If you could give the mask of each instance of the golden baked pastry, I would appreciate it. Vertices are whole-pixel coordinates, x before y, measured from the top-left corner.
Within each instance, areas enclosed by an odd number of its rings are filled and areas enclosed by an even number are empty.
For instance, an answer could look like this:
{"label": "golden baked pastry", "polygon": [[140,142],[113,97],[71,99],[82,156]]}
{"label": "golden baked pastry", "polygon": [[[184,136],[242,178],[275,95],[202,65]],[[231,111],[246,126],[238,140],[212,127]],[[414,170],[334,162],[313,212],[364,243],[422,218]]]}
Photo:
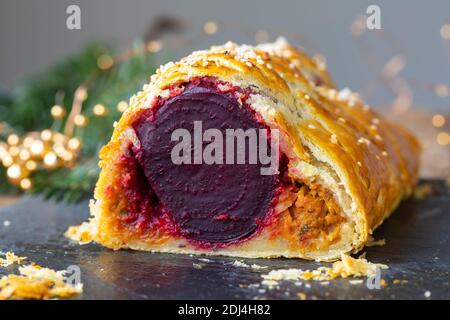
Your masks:
{"label": "golden baked pastry", "polygon": [[[113,249],[127,248],[160,252],[225,255],[244,257],[294,257],[319,260],[332,260],[362,248],[375,228],[379,226],[412,191],[417,181],[420,150],[418,142],[407,130],[382,118],[348,89],[337,91],[324,65],[291,46],[282,38],[273,43],[251,46],[229,43],[203,51],[197,51],[179,61],[162,66],[140,92],[131,98],[129,107],[115,127],[111,140],[100,152],[101,171],[91,206],[92,220],[78,229],[69,229],[69,234],[77,234]],[[243,146],[226,149],[227,137],[239,131],[255,130],[258,134],[256,149],[252,148],[250,134]],[[239,163],[239,149],[245,153]],[[254,154],[259,156],[255,163],[251,161]],[[273,159],[277,166],[270,171]]]}

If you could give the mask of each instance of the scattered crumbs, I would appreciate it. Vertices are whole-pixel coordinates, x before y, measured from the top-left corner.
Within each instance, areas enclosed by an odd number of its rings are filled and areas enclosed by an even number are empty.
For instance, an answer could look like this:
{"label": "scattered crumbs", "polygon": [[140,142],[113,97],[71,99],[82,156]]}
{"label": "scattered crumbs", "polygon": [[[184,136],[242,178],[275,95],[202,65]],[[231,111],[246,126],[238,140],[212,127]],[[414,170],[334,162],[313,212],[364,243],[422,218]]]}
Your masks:
{"label": "scattered crumbs", "polygon": [[418,200],[422,200],[428,196],[432,193],[432,185],[429,183],[425,183],[418,186],[416,187],[414,191],[414,198]]}
{"label": "scattered crumbs", "polygon": [[[320,267],[315,270],[287,269],[272,270],[267,274],[263,274],[262,277],[264,279],[263,284],[268,281],[272,286],[274,281],[276,283],[283,280],[312,280],[326,282],[339,277],[343,278],[369,276],[376,274],[377,268],[388,269],[388,265],[371,263],[362,257],[354,258],[346,254],[341,254],[341,260],[333,263],[331,267]],[[304,287],[311,287],[308,283]],[[386,282],[382,280],[382,286],[384,282],[386,286]]]}
{"label": "scattered crumbs", "polygon": [[408,283],[408,280],[402,279],[394,279],[393,282],[393,284],[404,284]]}
{"label": "scattered crumbs", "polygon": [[306,300],[307,296],[305,293],[301,292],[297,293],[297,295],[300,300]]}
{"label": "scattered crumbs", "polygon": [[431,296],[431,292],[429,291],[425,291],[424,295],[426,299],[427,298],[430,298]]}
{"label": "scattered crumbs", "polygon": [[354,280],[349,280],[349,282],[351,285],[355,285],[362,284],[363,282],[363,280],[361,279],[356,279]]}
{"label": "scattered crumbs", "polygon": [[272,289],[278,287],[279,283],[279,282],[275,280],[266,279],[264,280],[260,283],[266,286],[270,288],[268,289]]}
{"label": "scattered crumbs", "polygon": [[11,223],[9,220],[4,220],[3,222],[3,226],[8,227],[12,224]]}
{"label": "scattered crumbs", "polygon": [[20,275],[12,274],[4,276],[0,279],[0,300],[15,299],[40,299],[63,298],[69,298],[75,295],[82,293],[84,284],[80,283],[73,285],[66,283],[65,270],[59,271],[41,267],[35,264],[19,267]]}
{"label": "scattered crumbs", "polygon": [[383,237],[383,239],[376,240],[371,236],[370,235],[368,241],[366,245],[367,247],[382,246],[386,245],[386,241]]}
{"label": "scattered crumbs", "polygon": [[242,261],[235,260],[232,265],[236,267],[250,268],[250,265],[247,264]]}
{"label": "scattered crumbs", "polygon": [[196,269],[201,269],[204,267],[200,264],[194,263],[191,265]]}
{"label": "scattered crumbs", "polygon": [[252,264],[251,267],[253,269],[257,270],[261,269],[265,269],[269,267],[265,266],[261,266],[256,264]]}
{"label": "scattered crumbs", "polygon": [[90,221],[86,222],[84,222],[80,225],[76,226],[70,226],[66,231],[64,234],[65,237],[71,240],[76,242],[81,245],[87,244],[91,242],[94,238],[94,236],[92,236],[96,233],[94,232],[95,224]]}
{"label": "scattered crumbs", "polygon": [[24,257],[21,257],[14,254],[13,252],[9,251],[5,253],[1,253],[0,251],[0,256],[4,256],[6,258],[0,258],[0,266],[2,267],[6,267],[10,266],[14,264],[18,264],[18,265],[22,264],[22,261],[28,258]]}

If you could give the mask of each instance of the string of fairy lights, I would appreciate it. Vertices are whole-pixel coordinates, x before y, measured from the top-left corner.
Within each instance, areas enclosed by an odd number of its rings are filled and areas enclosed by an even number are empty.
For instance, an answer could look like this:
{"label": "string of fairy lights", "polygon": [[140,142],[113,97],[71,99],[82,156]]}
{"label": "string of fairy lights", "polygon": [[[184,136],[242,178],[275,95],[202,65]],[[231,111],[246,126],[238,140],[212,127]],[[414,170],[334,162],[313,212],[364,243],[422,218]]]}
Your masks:
{"label": "string of fairy lights", "polygon": [[[13,132],[8,135],[5,141],[0,141],[0,162],[6,169],[8,181],[24,190],[29,190],[33,185],[33,172],[40,170],[46,170],[50,171],[62,167],[74,167],[84,144],[80,137],[83,129],[89,125],[89,119],[83,112],[83,103],[87,98],[90,84],[88,80],[76,89],[70,111],[66,115],[66,110],[61,104],[61,97],[55,96],[56,104],[49,109],[54,122],[51,127],[40,131],[29,132],[21,136]],[[403,55],[397,54],[380,68],[380,82],[389,87],[396,97],[391,106],[392,112],[399,113],[407,111],[412,105],[412,91],[410,81],[401,78],[398,73],[406,67],[406,61]],[[183,46],[186,42],[181,39],[173,41],[153,40],[138,48],[133,48],[118,56],[103,54],[98,57],[97,64],[99,71],[106,72],[115,65],[133,56],[147,52],[156,53],[166,48],[174,48]],[[450,134],[445,129],[447,120],[444,114],[434,114],[431,119],[431,125],[439,130],[436,135],[436,141],[438,145],[445,147],[450,146]],[[115,108],[122,114],[128,107],[127,101],[120,101],[114,106],[107,106],[103,104],[94,104],[91,110],[92,116],[103,117],[107,115],[111,108]],[[440,97],[445,98],[450,96],[450,87],[446,84],[437,84],[421,82],[412,82],[422,89],[430,90]],[[365,31],[365,17],[357,16],[351,25],[350,31],[354,38],[360,38]],[[207,21],[203,26],[202,34],[208,36],[216,34],[219,30],[219,23],[212,21]],[[450,24],[443,24],[439,31],[441,37],[449,50],[449,61],[450,59]],[[258,43],[270,40],[270,34],[263,30],[257,30],[253,32],[254,40]],[[0,131],[11,131],[6,123],[0,123]],[[362,45],[363,55],[370,55],[372,50]],[[61,130],[52,129],[59,128],[65,120],[65,124]],[[226,27],[226,24],[220,24],[221,28]],[[324,60],[321,54],[316,55]],[[368,56],[368,61],[373,62]],[[367,91],[373,90],[373,86]]]}

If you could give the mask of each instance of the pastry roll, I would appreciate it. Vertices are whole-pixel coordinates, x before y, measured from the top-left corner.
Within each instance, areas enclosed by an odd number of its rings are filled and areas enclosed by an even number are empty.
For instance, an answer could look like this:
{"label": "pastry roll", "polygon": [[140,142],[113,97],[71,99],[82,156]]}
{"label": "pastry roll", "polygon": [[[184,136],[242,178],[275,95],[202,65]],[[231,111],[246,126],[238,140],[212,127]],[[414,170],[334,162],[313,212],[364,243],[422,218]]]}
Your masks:
{"label": "pastry roll", "polygon": [[324,65],[291,46],[282,38],[273,43],[251,46],[229,43],[203,51],[197,51],[175,63],[169,63],[159,69],[142,91],[131,98],[129,107],[116,125],[111,140],[100,152],[101,171],[91,206],[92,219],[82,226],[96,242],[113,249],[127,248],[159,252],[221,255],[256,258],[283,257],[333,261],[343,253],[356,252],[364,246],[373,230],[378,227],[413,190],[418,176],[419,143],[407,130],[382,118],[348,89],[337,91]]}

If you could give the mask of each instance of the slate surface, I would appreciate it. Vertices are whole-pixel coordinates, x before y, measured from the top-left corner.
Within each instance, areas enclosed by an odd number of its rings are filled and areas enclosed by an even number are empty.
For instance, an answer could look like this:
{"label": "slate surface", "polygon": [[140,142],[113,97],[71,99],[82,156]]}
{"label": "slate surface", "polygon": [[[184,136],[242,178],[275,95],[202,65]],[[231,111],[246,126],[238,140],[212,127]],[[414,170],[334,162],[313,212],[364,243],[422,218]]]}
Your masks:
{"label": "slate surface", "polygon": [[[261,282],[261,274],[280,268],[316,268],[323,264],[299,260],[277,259],[243,259],[246,264],[255,264],[268,267],[260,270],[233,266],[234,258],[209,257],[207,262],[200,257],[127,251],[114,252],[94,244],[79,246],[64,238],[63,233],[67,226],[79,223],[88,217],[87,201],[73,207],[45,201],[39,198],[25,197],[13,206],[0,208],[0,251],[11,250],[41,265],[59,270],[65,269],[70,265],[78,265],[81,270],[81,279],[84,284],[84,292],[78,299],[298,299],[298,292],[305,293],[308,299],[425,299],[425,292],[430,291],[432,299],[450,299],[450,190],[443,181],[426,181],[433,184],[434,193],[423,200],[407,200],[375,233],[375,239],[386,238],[386,246],[365,248],[369,261],[388,264],[391,269],[382,271],[381,275],[388,285],[379,289],[368,289],[365,279],[362,284],[351,284],[348,279],[337,279],[324,286],[318,282],[282,282],[280,288],[269,290],[264,286],[250,286]],[[15,272],[15,268],[0,268],[0,275]],[[394,284],[393,279],[408,280],[400,284]]]}

